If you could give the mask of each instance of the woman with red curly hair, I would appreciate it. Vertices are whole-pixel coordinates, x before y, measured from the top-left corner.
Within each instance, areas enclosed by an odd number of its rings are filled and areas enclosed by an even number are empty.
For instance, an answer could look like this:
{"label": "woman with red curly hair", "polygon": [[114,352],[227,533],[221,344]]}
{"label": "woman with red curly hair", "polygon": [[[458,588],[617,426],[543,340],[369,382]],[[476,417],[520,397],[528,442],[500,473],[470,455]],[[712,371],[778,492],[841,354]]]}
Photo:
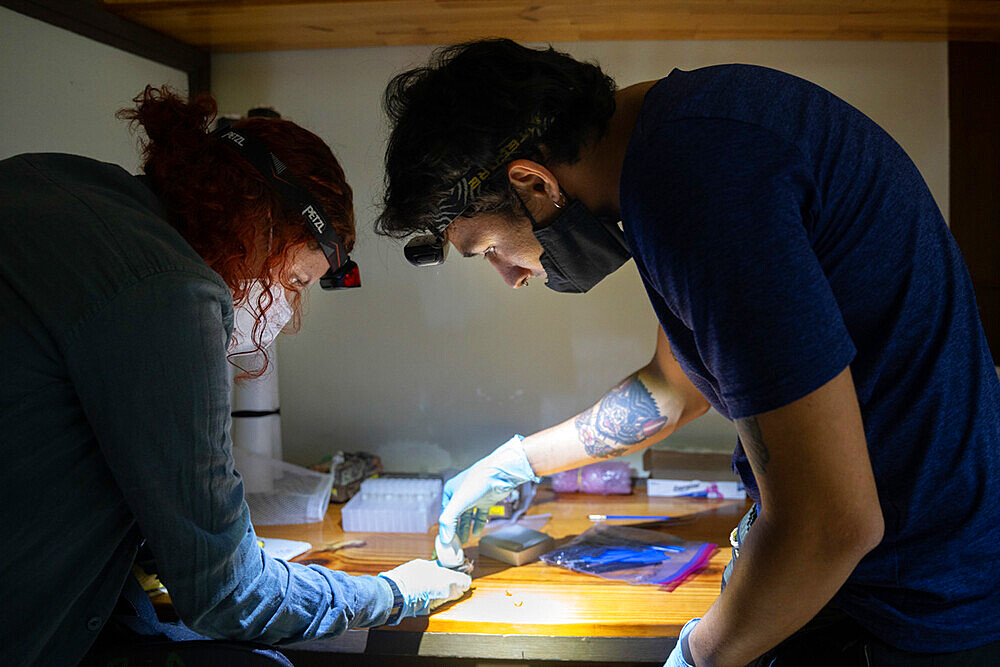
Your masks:
{"label": "woman with red curly hair", "polygon": [[135,177],[116,166],[62,153],[21,155],[0,162],[0,342],[5,352],[0,391],[0,453],[5,463],[0,474],[7,546],[0,554],[0,645],[11,664],[75,664],[83,658],[111,617],[120,593],[139,586],[130,572],[142,534],[153,553],[162,580],[185,627],[128,619],[124,625],[166,639],[211,637],[276,644],[334,635],[348,628],[378,625],[421,613],[469,588],[468,576],[417,560],[377,577],[359,576],[267,558],[258,545],[231,452],[228,357],[241,352],[264,354],[252,375],[266,367],[267,346],[289,319],[297,326],[302,290],[320,280],[329,288],[356,284],[356,268],[347,256],[355,239],[350,188],[335,157],[319,137],[285,120],[258,118],[242,120],[226,130],[209,134],[216,103],[205,95],[189,103],[167,90],[147,88],[121,116],[144,130],[144,176]]}

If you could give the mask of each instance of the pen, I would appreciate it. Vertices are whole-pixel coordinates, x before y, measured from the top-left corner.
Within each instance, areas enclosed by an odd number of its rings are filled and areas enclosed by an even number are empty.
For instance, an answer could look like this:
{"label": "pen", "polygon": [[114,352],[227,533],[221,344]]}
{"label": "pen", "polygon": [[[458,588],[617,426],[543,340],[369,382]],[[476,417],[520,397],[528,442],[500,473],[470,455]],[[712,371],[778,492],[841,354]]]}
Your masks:
{"label": "pen", "polygon": [[592,521],[618,520],[622,519],[635,520],[663,521],[670,520],[674,517],[657,515],[609,515],[591,514],[588,518]]}

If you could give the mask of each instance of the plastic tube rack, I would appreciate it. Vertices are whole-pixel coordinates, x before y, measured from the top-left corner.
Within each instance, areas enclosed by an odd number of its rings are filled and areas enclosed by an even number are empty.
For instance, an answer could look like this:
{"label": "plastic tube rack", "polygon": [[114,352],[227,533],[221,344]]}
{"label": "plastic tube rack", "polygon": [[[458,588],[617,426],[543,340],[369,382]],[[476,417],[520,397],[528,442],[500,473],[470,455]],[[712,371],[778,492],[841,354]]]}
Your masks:
{"label": "plastic tube rack", "polygon": [[437,521],[441,508],[442,481],[437,479],[377,478],[363,481],[359,492],[342,509],[342,524],[344,532],[387,532],[424,533]]}

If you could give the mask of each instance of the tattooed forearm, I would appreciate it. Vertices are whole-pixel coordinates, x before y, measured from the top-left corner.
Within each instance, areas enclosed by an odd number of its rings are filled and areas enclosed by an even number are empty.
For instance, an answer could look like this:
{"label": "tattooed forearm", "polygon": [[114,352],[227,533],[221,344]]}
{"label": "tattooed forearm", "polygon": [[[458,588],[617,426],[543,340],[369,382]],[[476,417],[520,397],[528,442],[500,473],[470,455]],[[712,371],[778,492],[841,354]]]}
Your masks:
{"label": "tattooed forearm", "polygon": [[662,415],[651,393],[639,378],[634,373],[605,395],[598,404],[578,416],[575,421],[579,439],[584,444],[587,454],[595,458],[609,458],[622,455],[632,446],[641,442],[661,430],[668,423],[668,417]]}
{"label": "tattooed forearm", "polygon": [[749,461],[760,469],[761,473],[766,473],[767,467],[770,457],[769,452],[764,442],[756,416],[735,420],[735,425],[745,452]]}

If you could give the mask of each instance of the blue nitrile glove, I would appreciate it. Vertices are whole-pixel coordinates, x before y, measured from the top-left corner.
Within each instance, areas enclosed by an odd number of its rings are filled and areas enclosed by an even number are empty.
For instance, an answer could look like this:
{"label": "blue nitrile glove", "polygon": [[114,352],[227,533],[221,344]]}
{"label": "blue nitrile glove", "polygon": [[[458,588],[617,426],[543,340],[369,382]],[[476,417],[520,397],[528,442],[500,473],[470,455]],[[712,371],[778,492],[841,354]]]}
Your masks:
{"label": "blue nitrile glove", "polygon": [[459,599],[471,585],[471,577],[464,573],[442,567],[433,561],[416,559],[378,575],[388,579],[396,584],[403,599],[403,607],[397,619],[427,614],[432,610],[448,601]]}
{"label": "blue nitrile glove", "polygon": [[[685,644],[688,636],[700,618],[695,618],[690,620],[683,626],[675,645],[663,667],[694,667],[693,662],[690,662],[685,658],[682,645]],[[692,657],[689,654],[688,658]]]}
{"label": "blue nitrile glove", "polygon": [[456,534],[450,542],[442,542],[440,531],[435,540],[435,552],[438,564],[445,567],[454,569],[459,567],[466,563],[466,560],[462,546]]}
{"label": "blue nitrile glove", "polygon": [[449,545],[457,535],[460,542],[464,542],[469,538],[470,526],[474,535],[481,533],[488,519],[489,508],[507,497],[514,488],[526,482],[539,480],[532,469],[525,453],[520,435],[516,435],[487,456],[449,480],[443,487],[442,512],[439,518],[439,541]]}

